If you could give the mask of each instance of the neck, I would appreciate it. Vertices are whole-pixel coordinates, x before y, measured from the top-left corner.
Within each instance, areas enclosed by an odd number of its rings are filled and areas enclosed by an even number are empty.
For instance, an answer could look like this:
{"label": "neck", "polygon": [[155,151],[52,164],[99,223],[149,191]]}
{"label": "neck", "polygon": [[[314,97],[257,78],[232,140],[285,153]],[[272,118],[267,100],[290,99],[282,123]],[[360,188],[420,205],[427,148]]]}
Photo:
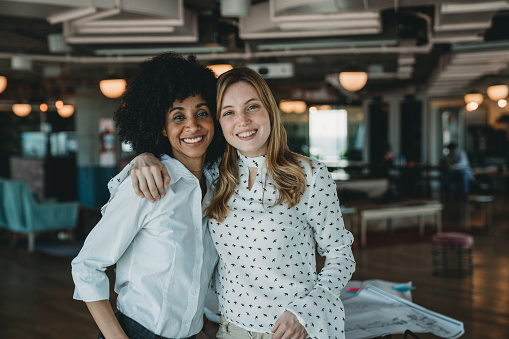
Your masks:
{"label": "neck", "polygon": [[180,159],[176,159],[179,160],[199,181],[202,177],[204,164],[204,159],[186,159],[184,160]]}
{"label": "neck", "polygon": [[206,155],[204,154],[200,157],[189,157],[184,154],[177,152],[173,151],[173,158],[179,161],[180,162],[199,180],[202,178],[202,174],[204,166],[205,160]]}

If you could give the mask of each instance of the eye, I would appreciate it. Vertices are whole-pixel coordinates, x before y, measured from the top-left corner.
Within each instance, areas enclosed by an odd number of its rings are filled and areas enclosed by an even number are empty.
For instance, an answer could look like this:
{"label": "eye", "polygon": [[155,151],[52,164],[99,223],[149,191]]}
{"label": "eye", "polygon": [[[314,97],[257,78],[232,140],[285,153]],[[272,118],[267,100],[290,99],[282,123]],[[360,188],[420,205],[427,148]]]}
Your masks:
{"label": "eye", "polygon": [[204,111],[200,111],[196,113],[197,117],[206,117],[210,115],[208,111],[202,110]]}
{"label": "eye", "polygon": [[253,104],[248,106],[248,110],[255,110],[259,108],[260,106],[257,104]]}
{"label": "eye", "polygon": [[173,121],[178,121],[186,119],[184,118],[186,117],[182,114],[175,114],[172,118]]}
{"label": "eye", "polygon": [[233,112],[231,111],[226,111],[222,113],[222,115],[223,117],[228,116],[233,114]]}

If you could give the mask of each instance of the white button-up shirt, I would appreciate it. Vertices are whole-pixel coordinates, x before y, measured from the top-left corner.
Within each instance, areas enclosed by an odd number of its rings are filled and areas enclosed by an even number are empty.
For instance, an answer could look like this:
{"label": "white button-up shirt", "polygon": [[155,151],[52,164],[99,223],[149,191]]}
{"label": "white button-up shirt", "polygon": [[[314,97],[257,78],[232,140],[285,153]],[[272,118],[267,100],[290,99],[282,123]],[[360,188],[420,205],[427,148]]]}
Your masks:
{"label": "white button-up shirt", "polygon": [[[287,309],[295,314],[311,338],[344,338],[344,310],[340,297],[340,292],[356,269],[351,249],[353,235],[345,229],[336,190],[336,186],[325,165],[312,159],[313,169],[306,161],[301,161],[307,180],[307,186],[298,205],[291,208],[286,205],[278,205],[271,208],[277,199],[275,187],[269,178],[266,185],[265,157],[248,158],[238,154],[239,176],[239,185],[228,204],[231,209],[223,224],[211,219],[209,225],[213,241],[220,256],[215,280],[221,314],[231,322],[248,330],[269,333],[277,320]],[[319,253],[327,258],[320,274],[316,274],[315,242]],[[256,179],[252,188],[248,189],[249,167],[258,167]]]}
{"label": "white button-up shirt", "polygon": [[[202,208],[202,194],[199,182],[179,161],[163,155],[162,160],[171,175],[170,189],[160,201],[152,203],[135,195],[129,177],[112,191],[112,197],[106,207],[102,218],[88,236],[81,251],[72,262],[72,274],[76,286],[73,298],[88,302],[109,299],[109,282],[105,272],[107,267],[116,264],[115,290],[118,294],[117,305],[119,311],[141,324],[154,333],[165,337],[178,338],[188,337],[198,333],[203,325],[203,312],[205,299],[214,267],[217,260],[217,253],[214,248],[203,212],[210,199],[208,192]],[[209,184],[211,178],[205,173]]]}

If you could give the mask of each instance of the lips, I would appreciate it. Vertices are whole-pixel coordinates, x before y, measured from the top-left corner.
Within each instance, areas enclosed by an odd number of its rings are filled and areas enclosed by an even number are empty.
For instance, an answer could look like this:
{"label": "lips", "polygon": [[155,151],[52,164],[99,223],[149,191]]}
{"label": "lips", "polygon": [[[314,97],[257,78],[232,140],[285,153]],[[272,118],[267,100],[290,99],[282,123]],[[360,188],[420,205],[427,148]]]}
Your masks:
{"label": "lips", "polygon": [[197,136],[199,137],[189,138],[185,138],[181,139],[186,143],[189,144],[194,144],[198,143],[204,139],[204,136]]}

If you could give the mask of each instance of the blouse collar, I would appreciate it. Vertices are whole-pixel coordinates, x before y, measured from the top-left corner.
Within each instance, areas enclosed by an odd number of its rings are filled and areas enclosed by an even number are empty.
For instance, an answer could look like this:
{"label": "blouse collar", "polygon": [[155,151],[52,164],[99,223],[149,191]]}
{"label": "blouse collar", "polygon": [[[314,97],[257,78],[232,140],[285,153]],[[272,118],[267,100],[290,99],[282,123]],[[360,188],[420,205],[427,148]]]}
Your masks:
{"label": "blouse collar", "polygon": [[238,157],[239,161],[247,167],[252,167],[259,168],[263,166],[265,162],[266,157],[265,155],[256,157],[247,157],[243,155],[237,150]]}

